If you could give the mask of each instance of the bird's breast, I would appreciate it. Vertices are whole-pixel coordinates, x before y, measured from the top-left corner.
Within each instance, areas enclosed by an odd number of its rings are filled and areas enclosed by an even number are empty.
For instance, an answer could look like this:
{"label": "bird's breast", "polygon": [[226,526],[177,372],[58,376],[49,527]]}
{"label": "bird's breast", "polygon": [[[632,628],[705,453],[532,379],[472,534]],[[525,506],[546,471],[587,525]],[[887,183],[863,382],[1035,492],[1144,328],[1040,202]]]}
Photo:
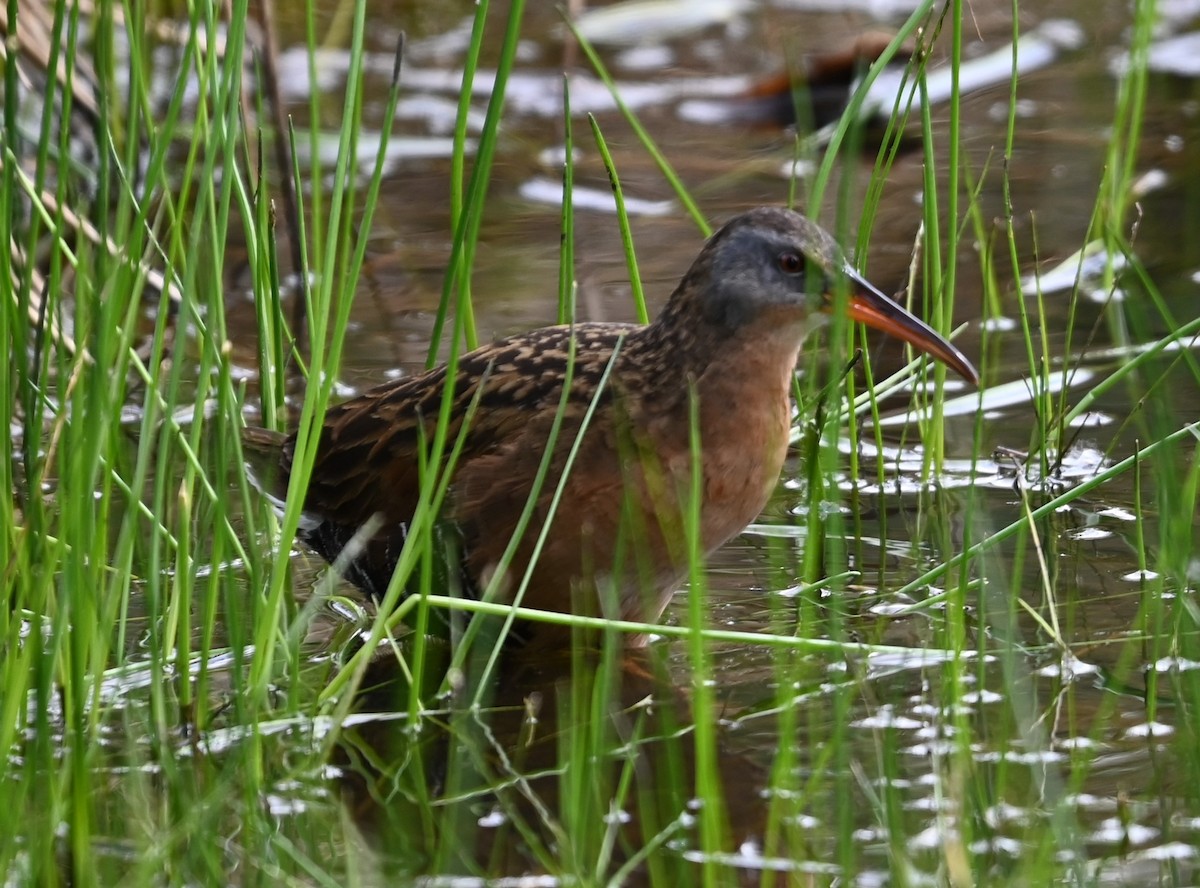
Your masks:
{"label": "bird's breast", "polygon": [[778,479],[787,450],[789,412],[787,398],[783,397],[776,402],[753,411],[742,409],[734,412],[738,421],[717,423],[706,428],[708,434],[703,439],[703,538],[706,550],[711,551],[738,533],[759,515],[765,506]]}
{"label": "bird's breast", "polygon": [[762,511],[779,477],[786,454],[790,427],[790,385],[796,352],[785,348],[780,354],[748,354],[735,366],[718,368],[700,380],[698,387],[701,407],[700,446],[703,457],[703,537],[706,550],[711,551],[738,533]]}

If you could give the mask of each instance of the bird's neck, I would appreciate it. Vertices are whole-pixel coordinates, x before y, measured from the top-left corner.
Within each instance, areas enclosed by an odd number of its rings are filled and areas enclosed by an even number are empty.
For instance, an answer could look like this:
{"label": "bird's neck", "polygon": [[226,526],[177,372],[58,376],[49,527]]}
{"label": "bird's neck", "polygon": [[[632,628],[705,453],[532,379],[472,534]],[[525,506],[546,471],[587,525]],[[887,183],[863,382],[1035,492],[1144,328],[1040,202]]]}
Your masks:
{"label": "bird's neck", "polygon": [[772,401],[787,396],[794,368],[805,332],[803,321],[787,311],[765,311],[751,321],[732,330],[707,323],[695,317],[684,318],[671,310],[679,308],[671,303],[655,322],[629,337],[623,348],[621,364],[632,372],[622,373],[625,394],[654,400],[662,409],[686,409],[690,391],[694,389],[701,403],[737,408],[735,401],[765,397]]}
{"label": "bird's neck", "polygon": [[702,403],[726,409],[736,409],[738,400],[762,400],[772,403],[789,397],[794,370],[805,333],[804,324],[785,312],[762,316],[724,336],[713,346],[706,369],[696,375],[698,394]]}
{"label": "bird's neck", "polygon": [[714,352],[719,350],[722,337],[721,332],[695,320],[681,318],[669,304],[654,322],[641,330],[626,344],[630,360],[655,364],[656,375],[664,385],[701,374],[716,356]]}

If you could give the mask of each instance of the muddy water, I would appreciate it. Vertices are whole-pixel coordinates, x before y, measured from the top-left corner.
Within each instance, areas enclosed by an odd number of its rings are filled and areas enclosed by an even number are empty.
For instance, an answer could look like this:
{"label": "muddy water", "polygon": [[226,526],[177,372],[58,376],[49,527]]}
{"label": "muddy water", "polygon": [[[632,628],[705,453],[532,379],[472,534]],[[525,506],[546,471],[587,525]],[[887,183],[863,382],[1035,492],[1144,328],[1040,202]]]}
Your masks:
{"label": "muddy water", "polygon": [[[916,596],[892,594],[940,554],[912,541],[979,539],[1022,515],[1018,485],[1037,486],[1033,506],[1128,454],[1148,429],[1130,418],[1147,393],[1120,385],[1100,399],[1051,483],[1042,485],[1000,448],[1027,449],[1036,410],[1019,383],[1029,373],[1024,341],[1012,323],[1019,317],[1015,282],[1066,259],[1085,242],[1106,158],[1120,65],[1132,27],[1123,6],[1064,0],[1022,10],[1020,26],[1027,33],[1056,20],[1058,42],[1045,65],[1021,75],[1017,130],[1009,176],[1019,268],[1006,260],[1003,184],[1008,80],[975,89],[962,101],[963,166],[978,185],[983,229],[1000,250],[994,303],[985,301],[973,238],[965,239],[954,309],[964,352],[980,356],[987,389],[1015,383],[1017,395],[989,405],[976,440],[974,408],[946,421],[951,470],[938,493],[921,483],[913,432],[887,434],[889,484],[843,477],[850,563],[862,576],[841,602],[813,605],[817,620],[838,607],[844,635],[920,649],[935,642],[929,618],[900,614]],[[1084,828],[1079,844],[1096,861],[1135,852],[1104,871],[1112,878],[1151,878],[1155,851],[1200,846],[1196,819],[1170,814],[1187,792],[1171,769],[1171,712],[1150,717],[1143,689],[1147,675],[1176,676],[1188,663],[1155,655],[1112,680],[1147,589],[1135,555],[1132,475],[1126,475],[1040,524],[1060,598],[1071,602],[1070,657],[1048,648],[1029,614],[1008,609],[1014,591],[1045,612],[1039,563],[1026,551],[1017,577],[1008,575],[1014,554],[1001,548],[990,558],[992,585],[972,607],[990,614],[1034,654],[1020,661],[1023,686],[1032,686],[1048,744],[1031,763],[1016,742],[979,750],[980,772],[1009,765],[1054,770],[1086,743],[1093,746],[1092,768],[1070,798]],[[473,276],[480,335],[488,338],[550,323],[557,306],[562,70],[567,63],[579,152],[575,203],[580,317],[598,320],[633,319],[629,285],[605,175],[581,114],[594,112],[611,146],[633,213],[633,234],[652,311],[665,299],[702,239],[593,76],[562,41],[559,16],[550,3],[529,8]],[[786,201],[794,130],[721,115],[730,96],[818,51],[845,46],[865,30],[898,27],[909,10],[897,3],[727,4],[733,12],[708,23],[672,22],[686,32],[659,39],[647,23],[634,24],[641,41],[613,40],[600,50],[644,124],[714,224],[747,207]],[[380,98],[369,102],[364,136],[377,132],[392,48],[401,29],[410,35],[397,134],[403,142],[387,180],[346,352],[345,380],[361,387],[423,362],[449,250],[449,135],[472,4],[398,4],[374,10],[369,49]],[[1190,66],[1195,49],[1167,42],[1195,27],[1200,6],[1172,3],[1154,48],[1138,170],[1146,175],[1133,246],[1176,320],[1190,320],[1200,304],[1200,78]],[[930,807],[945,726],[929,709],[938,669],[916,656],[871,658],[855,678],[853,753],[872,758],[880,731],[892,731],[905,772],[898,777],[913,824]],[[797,554],[805,543],[798,466],[790,465],[762,523],[714,556],[709,584],[713,624],[751,630],[770,628],[781,603],[795,598]],[[1163,336],[1168,324],[1143,310],[1125,332],[1121,304],[1148,299],[1141,287],[1084,296],[1072,310],[1069,289],[1044,294],[1044,335],[1055,360],[1081,369],[1066,392],[1069,403],[1122,359],[1110,349]],[[884,190],[863,268],[886,291],[902,286],[919,226],[923,168],[919,149],[899,155]],[[751,761],[771,754],[777,714],[756,712],[771,676],[771,655],[732,647],[717,652],[731,743]],[[964,28],[968,61],[1007,49],[1012,29],[1008,3],[974,3]],[[1200,397],[1181,372],[1151,394],[1170,429],[1200,416]],[[1010,706],[997,672],[971,696],[971,720],[1009,719]],[[1025,811],[997,811],[994,855],[1018,858]],[[870,152],[844,162],[850,218],[857,217],[874,160]],[[337,28],[330,26],[336,48],[322,60],[321,88],[330,109],[342,89],[346,59],[336,51]],[[886,843],[863,822],[864,884],[887,873]],[[303,77],[291,77],[295,114],[306,115]],[[878,367],[895,366],[898,349],[879,344]],[[974,494],[969,528],[955,512],[965,501],[964,487]],[[931,108],[935,127],[944,134],[949,112],[944,104]],[[820,722],[823,696],[815,692],[805,717]],[[913,854],[938,840],[914,829]],[[304,72],[298,48],[284,55],[291,72]],[[1144,374],[1153,381],[1169,368],[1165,359]],[[472,105],[480,120],[487,98],[481,91]],[[837,211],[831,199],[819,215],[830,222]],[[485,57],[494,59],[500,26]]]}

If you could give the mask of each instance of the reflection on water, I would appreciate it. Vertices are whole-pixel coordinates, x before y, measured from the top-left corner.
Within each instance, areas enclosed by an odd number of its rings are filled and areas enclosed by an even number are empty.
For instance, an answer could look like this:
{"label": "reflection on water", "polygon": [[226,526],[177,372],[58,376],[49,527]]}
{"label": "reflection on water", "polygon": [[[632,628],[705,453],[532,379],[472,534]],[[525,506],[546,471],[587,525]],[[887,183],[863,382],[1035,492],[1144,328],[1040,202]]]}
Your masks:
{"label": "reflection on water", "polygon": [[[1031,672],[1017,689],[1030,699],[1013,702],[1010,687],[967,689],[950,708],[940,706],[939,660],[916,645],[910,655],[879,655],[862,662],[812,663],[812,681],[785,692],[770,685],[775,670],[751,651],[716,651],[723,675],[735,676],[740,686],[721,698],[716,729],[724,853],[705,856],[696,851],[702,815],[692,780],[696,772],[697,736],[688,694],[678,685],[687,665],[665,661],[665,647],[636,652],[576,648],[573,652],[508,654],[481,705],[474,704],[480,663],[465,669],[455,691],[434,697],[410,721],[411,685],[394,652],[373,661],[334,758],[343,798],[382,877],[554,872],[568,879],[618,875],[632,884],[675,884],[698,875],[697,864],[716,861],[724,878],[747,884],[788,884],[783,875],[838,875],[833,835],[842,816],[851,818],[861,879],[885,878],[893,862],[895,836],[904,835],[912,863],[936,865],[945,840],[973,835],[971,852],[987,856],[1002,871],[1019,863],[1030,837],[1068,809],[1080,822],[1074,845],[1060,849],[1084,859],[1118,854],[1135,872],[1157,859],[1189,860],[1193,855],[1162,846],[1163,835],[1194,845],[1198,823],[1183,822],[1145,797],[1133,805],[1129,789],[1148,780],[1164,798],[1181,788],[1169,770],[1171,729],[1139,720],[1143,710],[1134,688],[1103,688],[1102,669],[1069,657]],[[961,776],[947,770],[962,732],[1001,743],[974,748],[975,782],[1007,785],[1009,795],[964,809]],[[1033,732],[1003,740],[1011,713],[1039,699]],[[787,775],[774,774],[780,729],[792,732]],[[897,822],[879,823],[878,797],[897,805]],[[1089,762],[1086,784],[1065,780],[1073,762]],[[846,731],[836,730],[830,708],[851,705]],[[1125,701],[1111,708],[1114,689]]]}
{"label": "reflection on water", "polygon": [[[483,661],[466,667],[458,692],[442,697],[439,708],[420,711],[414,723],[406,719],[413,691],[407,675],[391,652],[374,660],[366,674],[353,726],[342,734],[337,761],[348,807],[386,869],[415,874],[513,873],[543,870],[548,859],[556,862],[553,870],[585,879],[628,869],[631,877],[657,884],[670,872],[685,878],[700,818],[689,776],[695,773],[695,744],[688,698],[666,675],[662,652],[624,651],[615,637],[605,653],[578,644],[572,651],[508,652],[482,705],[473,705]],[[722,794],[727,806],[720,814],[731,851],[763,838],[767,806],[761,792],[766,783],[766,770],[740,754],[720,748]],[[639,860],[645,847],[669,849],[650,862]],[[563,769],[566,753],[576,765]],[[763,866],[743,861],[750,871]]]}

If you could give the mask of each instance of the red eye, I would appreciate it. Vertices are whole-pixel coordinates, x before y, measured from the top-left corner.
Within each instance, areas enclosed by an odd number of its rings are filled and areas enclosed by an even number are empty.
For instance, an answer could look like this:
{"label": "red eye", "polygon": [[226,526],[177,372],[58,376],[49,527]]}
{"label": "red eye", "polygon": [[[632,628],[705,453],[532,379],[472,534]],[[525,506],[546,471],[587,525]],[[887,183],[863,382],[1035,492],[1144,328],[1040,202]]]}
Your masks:
{"label": "red eye", "polygon": [[787,251],[780,253],[777,260],[779,268],[785,273],[791,275],[800,274],[804,269],[804,260],[798,253],[791,251]]}

